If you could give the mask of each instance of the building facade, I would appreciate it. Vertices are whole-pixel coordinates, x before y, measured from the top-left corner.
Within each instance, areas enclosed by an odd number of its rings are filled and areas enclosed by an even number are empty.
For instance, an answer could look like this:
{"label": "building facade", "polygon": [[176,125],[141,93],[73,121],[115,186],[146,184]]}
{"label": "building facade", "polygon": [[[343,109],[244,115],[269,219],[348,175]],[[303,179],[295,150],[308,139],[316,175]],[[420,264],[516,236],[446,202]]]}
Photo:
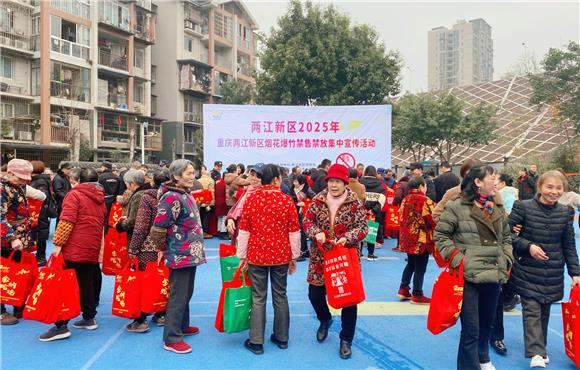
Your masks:
{"label": "building facade", "polygon": [[163,124],[163,151],[162,155],[165,159],[184,158],[199,160],[202,156],[203,130],[202,105],[221,102],[221,87],[224,82],[235,79],[242,83],[255,84],[254,73],[256,66],[257,38],[255,32],[258,25],[242,1],[200,0],[185,0],[183,1],[160,1],[157,8],[159,33],[152,58],[157,71],[157,77],[153,89],[154,100],[157,105],[156,115],[166,120]]}
{"label": "building facade", "polygon": [[439,27],[430,30],[428,34],[428,91],[442,90],[454,87],[476,84],[493,80],[493,43],[491,35],[491,27],[482,19],[475,19],[467,22],[463,20],[459,22],[450,29]]}
{"label": "building facade", "polygon": [[6,0],[0,6],[0,42],[2,62],[0,79],[2,155],[41,160],[53,167],[65,159],[79,159],[79,152],[94,160],[130,158],[130,149],[137,153],[143,144],[147,150],[146,161],[155,160],[161,151],[161,121],[153,117],[151,90],[153,76],[151,64],[151,49],[156,39],[156,22],[155,5],[149,0],[124,1],[112,0]]}

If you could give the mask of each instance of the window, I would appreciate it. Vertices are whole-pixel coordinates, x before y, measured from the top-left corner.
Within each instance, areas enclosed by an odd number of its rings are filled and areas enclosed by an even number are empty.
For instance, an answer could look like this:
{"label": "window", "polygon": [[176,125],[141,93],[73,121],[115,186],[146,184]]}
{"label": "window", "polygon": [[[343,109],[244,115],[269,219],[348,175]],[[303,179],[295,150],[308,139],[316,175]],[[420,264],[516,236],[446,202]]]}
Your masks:
{"label": "window", "polygon": [[51,35],[60,38],[61,36],[61,18],[60,18],[56,16],[51,16]]}
{"label": "window", "polygon": [[184,47],[187,51],[192,52],[193,52],[193,40],[187,37],[185,37],[184,40]]}
{"label": "window", "polygon": [[14,24],[14,12],[10,9],[6,7],[3,6],[0,10],[0,30],[3,31],[7,32],[11,32]]}
{"label": "window", "polygon": [[140,103],[144,103],[143,99],[144,95],[144,85],[141,83],[137,83],[139,84],[135,84],[134,93],[134,101]]}
{"label": "window", "polygon": [[145,56],[144,55],[145,53],[143,49],[137,49],[136,47],[134,54],[134,67],[139,69],[143,69],[144,67],[144,60]]}
{"label": "window", "polygon": [[40,64],[38,58],[33,64],[31,68],[32,88],[32,96],[36,96],[40,95]]}
{"label": "window", "polygon": [[32,20],[32,35],[36,35],[40,34],[40,18],[39,16],[35,16]]}
{"label": "window", "polygon": [[10,118],[14,117],[14,104],[2,103],[0,105],[0,117],[3,118]]}
{"label": "window", "polygon": [[12,73],[12,59],[4,56],[2,56],[0,62],[0,70],[1,76],[5,78],[12,79],[13,74]]}

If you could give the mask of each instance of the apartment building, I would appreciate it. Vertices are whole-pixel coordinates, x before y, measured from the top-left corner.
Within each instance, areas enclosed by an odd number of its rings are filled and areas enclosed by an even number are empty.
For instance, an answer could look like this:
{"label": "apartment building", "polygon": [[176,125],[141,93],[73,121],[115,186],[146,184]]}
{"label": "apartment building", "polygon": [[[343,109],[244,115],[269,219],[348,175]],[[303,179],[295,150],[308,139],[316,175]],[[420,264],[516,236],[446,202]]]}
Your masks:
{"label": "apartment building", "polygon": [[259,26],[242,1],[198,0],[184,0],[182,1],[160,1],[157,8],[159,33],[152,57],[157,73],[156,82],[153,87],[153,93],[157,106],[157,116],[162,117],[166,120],[163,124],[163,158],[168,159],[179,158],[198,159],[202,156],[203,128],[202,105],[208,103],[219,103],[221,99],[221,86],[225,81],[236,79],[242,83],[255,84],[254,73],[256,62],[257,38],[255,32]]}
{"label": "apartment building", "polygon": [[493,43],[491,35],[491,27],[482,19],[475,19],[469,21],[461,20],[450,29],[439,27],[430,30],[428,34],[428,87],[430,91],[447,89],[452,87],[476,84],[493,80]]}
{"label": "apartment building", "polygon": [[93,149],[93,160],[101,160],[107,158],[128,159],[130,148],[138,153],[143,144],[146,150],[146,161],[158,160],[161,150],[161,120],[153,117],[151,98],[151,85],[154,78],[151,65],[151,50],[156,38],[156,9],[150,0],[119,1],[115,0],[6,0],[0,4],[0,40],[1,70],[0,79],[2,156],[15,155],[20,158],[42,160],[54,168],[60,160],[75,158],[81,145]]}

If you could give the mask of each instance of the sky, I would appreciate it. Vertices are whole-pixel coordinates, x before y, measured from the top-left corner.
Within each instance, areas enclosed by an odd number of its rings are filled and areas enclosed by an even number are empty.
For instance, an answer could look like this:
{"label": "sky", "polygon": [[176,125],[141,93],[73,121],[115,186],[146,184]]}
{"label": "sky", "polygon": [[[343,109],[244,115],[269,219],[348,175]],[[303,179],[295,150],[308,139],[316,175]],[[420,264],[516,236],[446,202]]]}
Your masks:
{"label": "sky", "polygon": [[[427,90],[427,76],[428,66],[427,57],[428,31],[439,26],[450,28],[459,20],[468,20],[482,18],[492,27],[494,80],[498,80],[524,55],[536,55],[539,61],[551,47],[561,48],[571,40],[578,42],[580,37],[580,0],[554,1],[489,1],[485,2],[464,0],[455,2],[423,1],[341,1],[313,1],[318,3],[335,5],[340,11],[349,15],[353,23],[371,25],[376,29],[388,50],[396,50],[401,53],[404,63],[402,70],[402,91],[418,92]],[[272,26],[277,25],[277,19],[287,11],[287,0],[246,0],[244,1],[259,25],[259,31],[268,35]]]}

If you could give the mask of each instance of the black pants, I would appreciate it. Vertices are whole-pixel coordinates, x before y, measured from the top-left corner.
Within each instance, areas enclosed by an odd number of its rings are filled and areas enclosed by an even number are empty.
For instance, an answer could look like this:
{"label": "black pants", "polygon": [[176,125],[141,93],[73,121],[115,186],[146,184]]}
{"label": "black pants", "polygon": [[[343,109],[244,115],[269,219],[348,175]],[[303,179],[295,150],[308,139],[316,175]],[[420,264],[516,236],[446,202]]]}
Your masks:
{"label": "black pants", "polygon": [[[324,322],[329,320],[332,318],[326,299],[326,291],[325,286],[321,286],[309,285],[309,294],[308,292],[309,299],[316,313],[317,317],[320,322]],[[352,343],[355,333],[357,318],[357,305],[342,308],[341,317],[341,322],[342,326],[340,334],[340,339]]]}
{"label": "black pants", "polygon": [[424,277],[426,270],[429,258],[429,252],[425,252],[419,255],[411,254],[407,254],[407,264],[403,272],[401,282],[401,287],[409,287],[412,277],[413,279],[413,288],[412,293],[416,295],[423,295],[422,286],[423,288]]}
{"label": "black pants", "polygon": [[188,328],[190,323],[189,312],[189,303],[193,294],[196,271],[196,267],[188,267],[179,269],[170,269],[170,295],[166,313],[166,319],[164,328],[163,339],[164,343],[170,344],[179,342],[183,340],[183,334],[182,330]]}
{"label": "black pants", "polygon": [[[379,243],[383,243],[384,242],[383,237],[383,214],[384,213],[380,212],[378,214],[374,214],[375,218],[375,222],[379,223],[378,228],[378,229],[376,241]],[[368,255],[374,255],[375,248],[375,244],[373,243],[367,243]]]}
{"label": "black pants", "polygon": [[[13,251],[12,249],[1,249],[0,252],[1,256],[5,258],[8,258]],[[12,259],[16,262],[20,262],[21,260],[22,253],[19,251],[15,251],[14,255]],[[24,307],[24,306],[19,307],[15,306],[14,307],[14,313],[15,315],[19,314],[23,311]],[[3,314],[6,312],[6,308],[4,304],[0,304],[0,313]]]}
{"label": "black pants", "polygon": [[[102,276],[99,264],[85,263],[65,261],[66,268],[72,268],[75,270],[80,294],[80,303],[83,319],[87,320],[94,319],[97,313],[96,308],[100,298],[100,289],[102,281]],[[56,327],[60,327],[68,324],[69,320],[64,320],[55,322]]]}
{"label": "black pants", "polygon": [[39,239],[38,241],[37,239],[37,245],[36,258],[39,259],[41,258],[46,259],[46,254],[47,240],[43,240]]}
{"label": "black pants", "polygon": [[309,256],[308,241],[307,235],[306,234],[303,229],[303,221],[304,217],[300,211],[298,214],[300,228],[301,236],[301,256],[305,258]]}
{"label": "black pants", "polygon": [[547,344],[548,327],[550,315],[551,303],[541,303],[534,299],[521,296],[521,300],[523,309],[524,339],[525,353],[525,357],[532,357],[535,355],[539,355],[543,357],[547,356],[546,350]]}
{"label": "black pants", "polygon": [[209,227],[211,211],[207,211],[207,207],[199,207],[201,221],[202,223],[202,228],[204,233],[208,233],[209,231]]}
{"label": "black pants", "polygon": [[491,328],[494,321],[500,289],[500,284],[476,284],[465,281],[462,308],[460,317],[461,323],[461,333],[457,361],[457,369],[460,370],[464,369],[468,370],[479,369],[481,363],[485,363],[490,362],[489,351],[489,344]]}

